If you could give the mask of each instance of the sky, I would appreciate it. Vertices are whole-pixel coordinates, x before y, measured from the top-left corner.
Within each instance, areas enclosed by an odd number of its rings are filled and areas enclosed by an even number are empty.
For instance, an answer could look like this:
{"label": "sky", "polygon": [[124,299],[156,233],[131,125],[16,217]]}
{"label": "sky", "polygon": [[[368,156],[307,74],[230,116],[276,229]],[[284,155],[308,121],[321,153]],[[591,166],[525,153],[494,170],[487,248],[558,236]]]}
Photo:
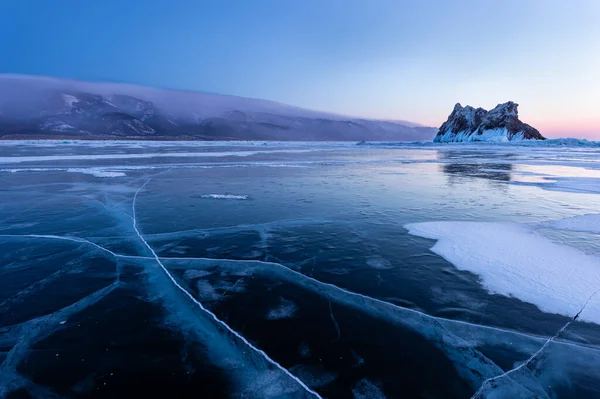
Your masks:
{"label": "sky", "polygon": [[510,100],[520,103],[519,117],[550,137],[581,137],[600,140],[600,1],[596,0],[288,0],[0,0],[0,73],[32,74],[86,80],[130,83],[158,87],[202,91],[267,99],[307,108],[369,118],[409,120],[431,126],[440,126],[457,102],[488,109]]}

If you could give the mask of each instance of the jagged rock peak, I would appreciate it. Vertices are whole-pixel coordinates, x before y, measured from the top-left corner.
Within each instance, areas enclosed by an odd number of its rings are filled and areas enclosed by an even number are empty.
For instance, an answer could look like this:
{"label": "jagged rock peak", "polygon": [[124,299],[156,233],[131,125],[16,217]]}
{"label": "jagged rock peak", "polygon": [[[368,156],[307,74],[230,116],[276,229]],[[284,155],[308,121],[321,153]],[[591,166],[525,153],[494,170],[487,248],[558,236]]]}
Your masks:
{"label": "jagged rock peak", "polygon": [[512,101],[498,105],[490,111],[480,108],[474,108],[468,105],[464,107],[459,103],[456,104],[447,121],[443,123],[434,139],[434,142],[486,141],[493,141],[497,142],[523,140],[542,140],[546,139],[536,129],[518,119],[518,104]]}

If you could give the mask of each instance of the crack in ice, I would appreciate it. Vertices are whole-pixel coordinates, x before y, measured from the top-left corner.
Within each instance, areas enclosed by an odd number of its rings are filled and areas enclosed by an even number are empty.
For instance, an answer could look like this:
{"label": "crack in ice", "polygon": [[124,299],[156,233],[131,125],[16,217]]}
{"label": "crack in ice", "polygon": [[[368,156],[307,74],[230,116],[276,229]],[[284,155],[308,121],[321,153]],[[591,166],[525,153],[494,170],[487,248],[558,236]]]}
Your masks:
{"label": "crack in ice", "polygon": [[[398,308],[404,311],[413,312],[436,321],[441,320],[461,324],[474,325],[464,321],[440,318],[408,308],[401,307],[391,303],[361,294],[353,292],[329,283],[325,283],[296,271],[278,263],[259,261],[247,261],[231,259],[164,257],[159,257],[152,248],[145,240],[137,228],[137,220],[135,216],[135,205],[139,192],[149,183],[150,179],[136,191],[132,206],[133,215],[132,219],[135,232],[152,254],[152,257],[119,254],[84,238],[65,236],[36,234],[14,235],[0,235],[0,237],[11,238],[31,238],[61,240],[90,245],[117,258],[145,259],[156,261],[176,287],[180,290],[217,322],[274,365],[312,394],[318,397],[321,397],[309,388],[300,380],[283,367],[268,357],[265,352],[255,347],[244,338],[219,319],[213,313],[208,310],[177,282],[165,267],[161,260],[197,260],[215,262],[221,261],[230,262],[255,263],[267,266],[274,266],[282,268],[289,272],[302,278],[353,296]],[[562,332],[579,317],[587,305],[600,290],[590,296],[580,311],[553,336],[546,340],[543,346],[524,363],[517,367],[502,374],[486,379],[472,398],[477,398],[490,383],[511,374],[528,365],[552,342],[588,349],[594,349],[575,343],[555,341]],[[338,324],[333,315],[330,299],[329,303],[330,315],[339,337],[335,340],[340,339],[341,333]],[[510,331],[494,327],[486,326],[478,326],[483,328],[502,331]],[[541,339],[542,338],[528,334],[511,332],[531,338]],[[239,279],[236,285],[243,279]]]}
{"label": "crack in ice", "polygon": [[0,234],[0,238],[31,238],[50,239],[68,241],[87,244],[91,245],[103,251],[108,253],[116,258],[123,257],[129,257],[126,255],[121,255],[116,253],[89,240],[77,237],[65,236],[52,235],[32,234],[23,234],[19,235],[13,234]]}
{"label": "crack in ice", "polygon": [[534,353],[524,362],[518,366],[503,373],[497,376],[486,379],[481,386],[471,398],[472,399],[478,398],[489,384],[505,377],[510,377],[511,374],[527,366],[549,345],[567,328],[573,323],[574,323],[590,302],[600,291],[600,289],[591,294],[576,315],[574,316],[566,323],[551,337]]}
{"label": "crack in ice", "polygon": [[20,376],[17,371],[17,366],[23,359],[25,355],[30,349],[31,345],[46,337],[51,333],[56,330],[60,320],[65,320],[82,310],[96,303],[107,296],[119,286],[119,282],[113,282],[112,284],[101,289],[53,313],[30,320],[14,327],[18,338],[0,366],[0,397],[3,397],[8,391],[23,385],[23,381],[28,382]]}
{"label": "crack in ice", "polygon": [[[386,301],[348,290],[330,283],[326,283],[303,274],[279,263],[255,260],[245,260],[222,258],[182,257],[158,257],[162,260],[173,260],[177,261],[184,260],[210,261],[215,262],[223,261],[227,262],[254,263],[262,264],[266,266],[274,266],[284,268],[285,270],[309,280],[335,289],[350,295],[358,296],[364,299],[371,300],[426,317],[432,319],[486,329],[515,334],[528,338],[539,339],[543,338],[536,335],[480,324],[470,323],[465,321],[445,318],[431,315],[417,310],[396,305]],[[129,255],[116,253],[110,250],[84,238],[69,236],[45,235],[34,234],[16,235],[5,235],[0,234],[0,238],[28,238],[51,239],[62,240],[91,245],[117,258],[124,258],[136,260],[156,260],[153,256]],[[581,345],[576,342],[562,341],[555,341],[557,343],[569,346],[573,346],[588,350],[599,350],[585,345]],[[242,280],[243,279],[239,279],[234,286]],[[232,287],[227,290],[231,291]]]}
{"label": "crack in ice", "polygon": [[[544,337],[492,326],[472,323],[465,321],[435,316],[422,312],[418,310],[400,306],[393,303],[380,299],[345,289],[336,285],[318,280],[312,277],[308,276],[282,264],[273,262],[256,260],[245,260],[221,258],[187,257],[160,257],[161,260],[166,261],[172,260],[177,261],[194,260],[198,261],[215,262],[252,263],[268,266],[272,266],[280,268],[296,276],[310,281],[326,288],[330,288],[337,291],[366,300],[390,306],[396,309],[419,315],[434,320],[464,325],[488,330],[504,332],[535,339],[544,339]],[[600,350],[595,348],[580,344],[576,342],[562,341],[556,341],[560,344],[573,346],[588,350]],[[154,259],[150,257],[128,256],[132,258],[145,259]]]}
{"label": "crack in ice", "polygon": [[202,310],[212,317],[214,321],[222,326],[253,350],[261,355],[270,363],[279,369],[296,382],[304,389],[311,394],[318,398],[322,398],[319,394],[311,389],[299,379],[290,372],[288,370],[272,359],[263,351],[253,345],[245,338],[220,319],[213,313],[207,309],[191,294],[180,285],[164,265],[156,253],[143,237],[137,227],[136,207],[135,207],[138,194],[152,179],[148,179],[136,192],[133,199],[132,204],[133,228],[140,239],[148,249],[153,256],[154,259],[174,285]]}
{"label": "crack in ice", "polygon": [[331,318],[333,322],[335,329],[337,333],[337,338],[333,341],[337,341],[340,339],[341,335],[341,331],[338,323],[334,316],[332,308],[332,304],[330,299],[328,302],[329,306],[329,310]]}

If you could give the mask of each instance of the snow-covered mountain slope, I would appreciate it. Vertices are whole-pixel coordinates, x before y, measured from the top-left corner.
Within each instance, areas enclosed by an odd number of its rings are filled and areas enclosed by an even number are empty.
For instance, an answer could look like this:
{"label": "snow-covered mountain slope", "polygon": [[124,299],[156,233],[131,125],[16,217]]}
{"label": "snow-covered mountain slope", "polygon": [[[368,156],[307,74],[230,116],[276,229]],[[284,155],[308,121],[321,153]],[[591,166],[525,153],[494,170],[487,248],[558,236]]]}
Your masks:
{"label": "snow-covered mountain slope", "polygon": [[356,140],[385,141],[422,141],[431,140],[435,134],[435,129],[401,121],[384,121],[354,118],[300,108],[271,101],[207,93],[160,89],[122,84],[85,82],[52,78],[17,75],[0,75],[0,138],[61,137],[86,138],[191,139],[294,140]]}
{"label": "snow-covered mountain slope", "polygon": [[524,123],[518,119],[518,104],[511,101],[498,105],[488,112],[482,108],[474,108],[470,106],[462,107],[460,103],[456,104],[448,119],[440,128],[433,142],[491,141],[496,142],[501,142],[521,140],[546,140],[539,132],[539,131],[529,125]]}

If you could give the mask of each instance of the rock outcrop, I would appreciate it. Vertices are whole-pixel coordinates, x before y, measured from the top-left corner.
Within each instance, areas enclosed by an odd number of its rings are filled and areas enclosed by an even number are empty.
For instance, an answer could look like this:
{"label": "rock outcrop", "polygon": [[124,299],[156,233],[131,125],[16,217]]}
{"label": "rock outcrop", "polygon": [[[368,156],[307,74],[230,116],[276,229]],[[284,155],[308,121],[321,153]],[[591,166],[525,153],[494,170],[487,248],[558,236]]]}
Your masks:
{"label": "rock outcrop", "polygon": [[455,106],[447,121],[443,123],[433,141],[436,142],[492,141],[497,142],[524,140],[545,140],[538,130],[518,119],[518,104],[510,101],[506,103],[497,105],[494,109],[487,111],[482,108],[474,108],[470,106],[463,107],[458,102]]}

